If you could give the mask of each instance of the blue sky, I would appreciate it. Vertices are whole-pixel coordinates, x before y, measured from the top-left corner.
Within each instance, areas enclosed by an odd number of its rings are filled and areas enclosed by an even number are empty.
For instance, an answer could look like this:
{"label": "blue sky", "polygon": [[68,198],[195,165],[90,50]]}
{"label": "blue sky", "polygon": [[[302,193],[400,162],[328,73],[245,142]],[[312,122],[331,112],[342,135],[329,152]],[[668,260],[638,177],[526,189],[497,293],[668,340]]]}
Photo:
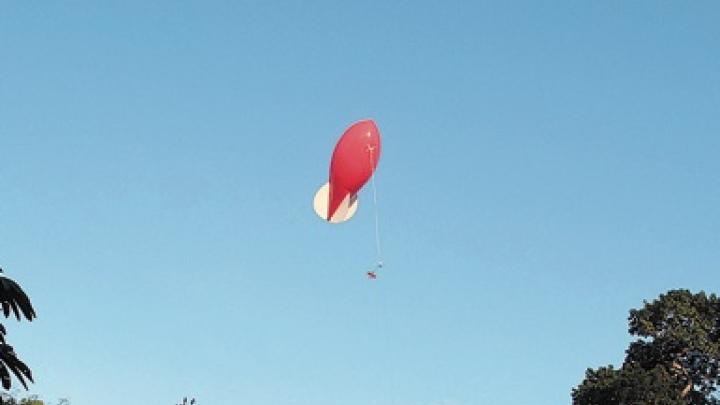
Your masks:
{"label": "blue sky", "polygon": [[[720,251],[720,12],[718,2],[623,1],[475,2],[66,1],[52,3],[2,2],[0,21],[0,265],[29,292],[40,317],[30,325],[7,321],[9,339],[37,376],[33,391],[49,398],[70,397],[75,404],[173,404],[185,395],[195,395],[201,404],[391,405],[564,404],[587,368],[621,361],[627,341],[626,312],[672,287],[718,292]],[[363,278],[375,259],[371,194],[363,190],[357,217],[337,227],[325,224],[311,211],[313,193],[326,179],[333,144],[350,122],[374,117],[383,135],[383,156],[376,174],[386,271],[375,283]]]}

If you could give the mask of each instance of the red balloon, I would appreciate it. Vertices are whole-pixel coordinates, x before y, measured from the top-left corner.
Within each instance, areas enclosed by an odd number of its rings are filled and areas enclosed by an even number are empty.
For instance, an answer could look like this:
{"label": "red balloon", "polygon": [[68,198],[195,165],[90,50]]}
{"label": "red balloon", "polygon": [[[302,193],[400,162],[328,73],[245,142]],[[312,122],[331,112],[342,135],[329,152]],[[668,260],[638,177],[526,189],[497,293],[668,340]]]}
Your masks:
{"label": "red balloon", "polygon": [[326,220],[330,220],[342,202],[348,195],[352,198],[372,176],[377,166],[380,157],[381,147],[381,140],[379,131],[375,123],[371,120],[362,120],[350,126],[343,134],[337,143],[332,156],[329,177],[329,199],[328,210]]}

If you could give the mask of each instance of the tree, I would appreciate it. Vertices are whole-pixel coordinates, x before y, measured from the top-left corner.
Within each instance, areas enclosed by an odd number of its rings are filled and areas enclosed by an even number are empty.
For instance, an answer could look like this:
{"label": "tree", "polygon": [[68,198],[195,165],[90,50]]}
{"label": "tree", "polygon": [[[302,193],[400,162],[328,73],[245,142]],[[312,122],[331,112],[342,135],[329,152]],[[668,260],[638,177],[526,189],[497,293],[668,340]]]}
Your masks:
{"label": "tree", "polygon": [[[3,313],[6,318],[13,314],[19,322],[22,316],[29,321],[36,317],[34,309],[29,298],[19,285],[14,281],[2,275],[0,275],[0,303]],[[25,389],[28,389],[26,380],[33,382],[32,374],[30,368],[22,361],[17,356],[12,346],[5,341],[6,330],[2,324],[0,324],[0,379],[3,389],[9,390],[12,384],[10,374],[11,373],[18,379]],[[5,400],[0,395],[0,405],[4,404]],[[3,271],[0,267],[0,273]]]}
{"label": "tree", "polygon": [[[22,398],[18,398],[17,395],[13,395],[9,393],[3,393],[2,398],[5,402],[2,403],[5,405],[51,405],[51,403],[40,399],[37,395],[32,395]],[[70,405],[70,401],[66,398],[62,398],[53,404],[56,405]]]}
{"label": "tree", "polygon": [[650,303],[645,300],[643,309],[631,309],[629,317],[629,334],[639,337],[626,349],[626,357],[620,370],[611,366],[601,367],[596,370],[588,369],[582,383],[572,391],[573,405],[619,405],[652,404],[673,405],[720,405],[720,400],[715,395],[720,379],[720,300],[713,294],[708,296],[703,292],[693,294],[687,290],[672,290]]}
{"label": "tree", "polygon": [[20,399],[19,405],[45,405],[44,401],[41,400],[36,397],[31,397],[33,398],[25,398],[21,400]]}

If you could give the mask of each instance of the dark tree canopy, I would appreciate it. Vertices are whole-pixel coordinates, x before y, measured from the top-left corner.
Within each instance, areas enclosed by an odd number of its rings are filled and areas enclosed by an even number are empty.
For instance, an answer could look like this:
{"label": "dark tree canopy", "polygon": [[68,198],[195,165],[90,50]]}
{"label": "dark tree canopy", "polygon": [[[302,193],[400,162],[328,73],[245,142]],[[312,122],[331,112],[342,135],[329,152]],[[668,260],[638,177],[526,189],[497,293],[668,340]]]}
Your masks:
{"label": "dark tree canopy", "polygon": [[652,404],[675,405],[720,405],[720,401],[715,395],[720,379],[720,302],[714,294],[708,296],[703,292],[693,294],[687,290],[672,290],[652,302],[645,302],[642,309],[629,311],[629,333],[639,338],[626,349],[626,359],[619,370],[610,366],[587,370],[584,381],[572,391],[573,405],[629,405]]}
{"label": "dark tree canopy", "polygon": [[[0,274],[0,304],[6,318],[13,314],[19,322],[23,317],[29,321],[35,318],[36,314],[28,296],[16,282]],[[4,325],[0,324],[0,379],[3,389],[7,390],[11,388],[11,372],[27,390],[27,381],[33,382],[32,373],[28,366],[18,358],[12,346],[8,344],[5,338],[6,332]],[[4,402],[2,397],[0,397],[0,405]]]}

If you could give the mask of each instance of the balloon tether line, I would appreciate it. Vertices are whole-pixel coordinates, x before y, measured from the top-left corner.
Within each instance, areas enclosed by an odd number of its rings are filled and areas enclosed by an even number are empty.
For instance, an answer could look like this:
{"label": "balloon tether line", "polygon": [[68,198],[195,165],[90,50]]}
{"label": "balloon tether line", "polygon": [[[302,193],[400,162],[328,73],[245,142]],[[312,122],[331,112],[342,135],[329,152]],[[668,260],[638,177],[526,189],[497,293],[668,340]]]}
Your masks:
{"label": "balloon tether line", "polygon": [[376,253],[376,262],[374,272],[376,272],[383,268],[382,254],[380,234],[379,217],[379,212],[377,198],[377,190],[375,182],[375,164],[374,155],[375,147],[368,145],[368,150],[370,158],[371,171],[372,173],[371,178],[371,182],[373,193],[373,197],[375,221],[375,231]]}

